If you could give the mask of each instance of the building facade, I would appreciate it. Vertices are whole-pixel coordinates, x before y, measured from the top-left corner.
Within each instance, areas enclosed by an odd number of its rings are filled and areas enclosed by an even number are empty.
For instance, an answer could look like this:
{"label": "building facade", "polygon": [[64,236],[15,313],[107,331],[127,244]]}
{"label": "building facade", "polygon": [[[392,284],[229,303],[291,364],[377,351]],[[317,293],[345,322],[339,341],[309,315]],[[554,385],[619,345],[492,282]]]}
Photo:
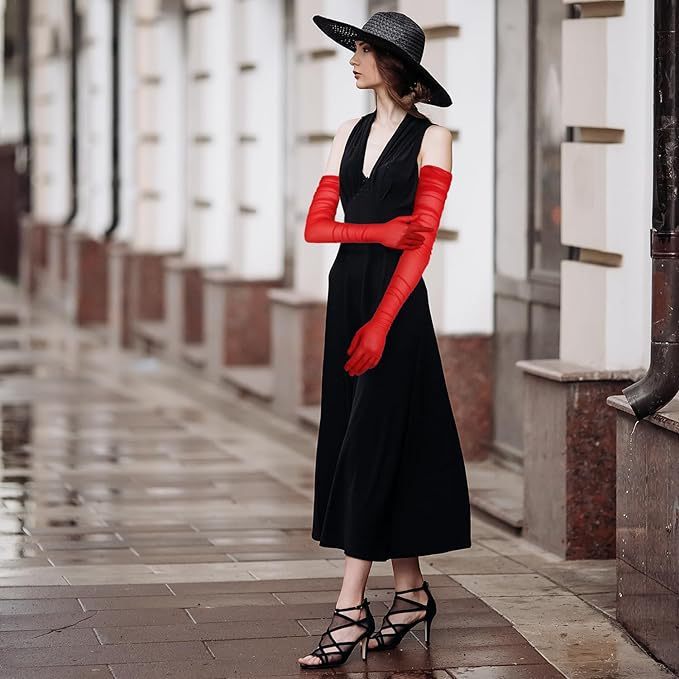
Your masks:
{"label": "building facade", "polygon": [[[453,133],[453,181],[430,264],[424,274],[453,407],[467,461],[487,474],[472,493],[477,506],[565,558],[614,558],[620,534],[615,505],[621,474],[616,459],[616,419],[624,416],[606,399],[641,377],[649,362],[651,315],[651,263],[647,242],[653,195],[653,3],[641,1],[485,0],[94,0],[5,0],[5,39],[16,45],[2,84],[2,140],[14,152],[17,181],[27,175],[30,204],[22,220],[21,277],[25,289],[76,323],[103,327],[112,346],[145,348],[247,392],[282,416],[311,427],[318,424],[325,295],[337,244],[309,244],[303,238],[304,218],[339,123],[373,109],[373,93],[358,90],[351,75],[351,52],[330,41],[311,21],[315,13],[360,25],[376,10],[402,11],[420,23],[427,36],[423,62],[452,93],[452,108],[419,107]],[[669,513],[670,490],[657,511]],[[676,583],[662,582],[666,591],[677,597]],[[679,559],[677,522],[672,550]]]}

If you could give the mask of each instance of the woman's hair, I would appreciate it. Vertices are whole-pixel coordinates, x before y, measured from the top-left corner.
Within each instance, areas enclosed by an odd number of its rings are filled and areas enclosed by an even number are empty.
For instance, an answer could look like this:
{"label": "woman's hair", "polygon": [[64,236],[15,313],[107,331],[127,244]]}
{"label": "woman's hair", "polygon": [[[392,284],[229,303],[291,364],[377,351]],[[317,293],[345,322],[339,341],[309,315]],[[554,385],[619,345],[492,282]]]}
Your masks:
{"label": "woman's hair", "polygon": [[427,101],[431,95],[431,91],[429,87],[418,79],[412,70],[408,68],[404,61],[397,56],[376,45],[371,45],[374,51],[377,68],[385,84],[386,89],[390,97],[402,108],[415,117],[429,120],[430,119],[416,108],[417,103]]}

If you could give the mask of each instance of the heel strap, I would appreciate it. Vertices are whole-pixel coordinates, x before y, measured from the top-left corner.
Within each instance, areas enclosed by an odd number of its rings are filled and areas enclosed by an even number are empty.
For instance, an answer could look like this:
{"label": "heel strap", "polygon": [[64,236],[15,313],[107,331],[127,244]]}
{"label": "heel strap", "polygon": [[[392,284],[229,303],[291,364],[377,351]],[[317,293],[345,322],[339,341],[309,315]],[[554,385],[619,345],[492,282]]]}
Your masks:
{"label": "heel strap", "polygon": [[354,610],[362,608],[368,605],[369,603],[367,599],[368,598],[364,598],[362,602],[358,605],[340,608],[335,607],[335,611],[339,612],[349,610]]}
{"label": "heel strap", "polygon": [[399,594],[416,591],[423,590],[428,590],[428,582],[425,580],[423,580],[423,584],[421,586],[409,589],[399,590],[395,590],[395,594]]}

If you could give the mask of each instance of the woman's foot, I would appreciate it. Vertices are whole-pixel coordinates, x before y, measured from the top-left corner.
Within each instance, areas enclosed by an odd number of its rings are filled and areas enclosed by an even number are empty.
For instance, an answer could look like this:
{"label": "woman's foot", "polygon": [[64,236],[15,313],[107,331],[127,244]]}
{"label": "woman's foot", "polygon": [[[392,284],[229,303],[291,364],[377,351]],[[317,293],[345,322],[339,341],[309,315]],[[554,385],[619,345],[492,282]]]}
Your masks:
{"label": "woman's foot", "polygon": [[[394,609],[394,604],[392,604],[392,609],[387,613],[389,617],[383,624],[382,628],[379,631],[385,644],[389,644],[391,635],[392,637],[397,631],[389,625],[389,622],[397,624],[396,630],[399,624],[407,624],[422,620],[426,617],[427,613],[426,609],[399,612]],[[415,601],[423,605],[427,605],[428,597],[427,593],[423,588],[418,590],[409,592],[403,596],[410,600]],[[368,639],[368,648],[373,649],[380,646],[379,640],[372,636]]]}
{"label": "woman's foot", "polygon": [[[350,625],[348,621],[335,613],[328,627],[332,633],[331,639],[326,630],[321,637],[319,642],[328,656],[310,654],[298,658],[299,664],[309,666],[323,664],[340,660],[342,655],[349,646],[343,644],[338,647],[333,643],[333,639],[337,642],[353,642],[366,632],[365,624]],[[353,620],[363,620],[368,617],[368,610],[364,605],[359,608],[347,610],[340,609],[343,615],[349,617]],[[337,629],[331,629],[339,625],[348,625]]]}

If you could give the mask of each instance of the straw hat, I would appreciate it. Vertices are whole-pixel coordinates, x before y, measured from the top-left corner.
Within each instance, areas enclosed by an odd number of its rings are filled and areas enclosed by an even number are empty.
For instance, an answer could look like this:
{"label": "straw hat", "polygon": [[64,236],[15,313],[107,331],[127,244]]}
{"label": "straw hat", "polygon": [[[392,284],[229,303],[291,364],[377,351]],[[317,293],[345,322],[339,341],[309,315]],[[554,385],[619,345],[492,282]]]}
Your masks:
{"label": "straw hat", "polygon": [[424,49],[425,35],[421,27],[404,13],[390,12],[378,12],[372,15],[361,28],[339,21],[318,15],[313,15],[313,20],[322,31],[335,41],[352,51],[356,49],[355,40],[361,40],[385,49],[401,58],[416,79],[421,81],[431,89],[431,98],[424,103],[447,108],[452,102],[450,96],[444,88],[420,63]]}

